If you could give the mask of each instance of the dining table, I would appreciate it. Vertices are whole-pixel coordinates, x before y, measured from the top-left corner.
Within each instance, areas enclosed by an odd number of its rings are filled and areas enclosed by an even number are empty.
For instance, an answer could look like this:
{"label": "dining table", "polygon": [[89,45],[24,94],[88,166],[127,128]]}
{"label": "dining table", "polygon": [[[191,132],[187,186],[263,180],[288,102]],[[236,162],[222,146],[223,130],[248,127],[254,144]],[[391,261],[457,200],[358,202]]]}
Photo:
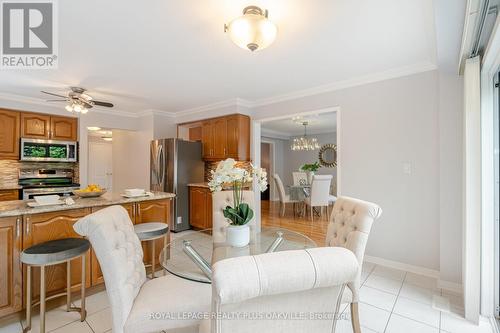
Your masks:
{"label": "dining table", "polygon": [[256,226],[251,226],[250,238],[250,242],[247,246],[241,247],[234,247],[225,242],[214,242],[211,235],[213,229],[208,229],[196,231],[188,231],[174,237],[171,242],[164,247],[160,254],[160,264],[166,271],[181,278],[201,283],[211,283],[213,265],[218,261],[230,258],[242,256],[249,256],[288,250],[297,250],[317,247],[316,243],[308,237],[298,232],[283,228],[271,227],[263,227],[259,230]]}

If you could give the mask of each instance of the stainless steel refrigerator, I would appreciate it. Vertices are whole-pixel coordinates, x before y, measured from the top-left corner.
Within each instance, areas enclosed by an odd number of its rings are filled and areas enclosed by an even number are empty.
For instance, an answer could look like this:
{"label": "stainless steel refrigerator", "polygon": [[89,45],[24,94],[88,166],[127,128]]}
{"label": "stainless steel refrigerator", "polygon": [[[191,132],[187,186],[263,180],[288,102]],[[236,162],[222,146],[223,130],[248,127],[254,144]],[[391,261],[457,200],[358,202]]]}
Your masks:
{"label": "stainless steel refrigerator", "polygon": [[172,138],[166,139],[155,140],[151,142],[151,159],[150,186],[151,190],[168,192],[176,194],[173,205],[171,220],[171,231],[177,232],[190,229],[189,216],[189,183],[198,183],[204,181],[204,163],[202,159],[202,147],[201,142],[195,142]]}

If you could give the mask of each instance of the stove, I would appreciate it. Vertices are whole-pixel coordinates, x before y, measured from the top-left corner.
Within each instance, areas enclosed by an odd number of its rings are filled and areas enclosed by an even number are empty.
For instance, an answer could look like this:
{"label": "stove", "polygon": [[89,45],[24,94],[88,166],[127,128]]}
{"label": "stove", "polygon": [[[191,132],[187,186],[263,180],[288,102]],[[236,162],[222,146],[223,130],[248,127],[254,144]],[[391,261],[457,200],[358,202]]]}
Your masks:
{"label": "stove", "polygon": [[73,178],[74,174],[72,169],[19,169],[19,184],[22,188],[22,200],[32,199],[36,196],[53,194],[57,194],[61,196],[70,196],[73,191],[80,188],[80,184],[74,183]]}

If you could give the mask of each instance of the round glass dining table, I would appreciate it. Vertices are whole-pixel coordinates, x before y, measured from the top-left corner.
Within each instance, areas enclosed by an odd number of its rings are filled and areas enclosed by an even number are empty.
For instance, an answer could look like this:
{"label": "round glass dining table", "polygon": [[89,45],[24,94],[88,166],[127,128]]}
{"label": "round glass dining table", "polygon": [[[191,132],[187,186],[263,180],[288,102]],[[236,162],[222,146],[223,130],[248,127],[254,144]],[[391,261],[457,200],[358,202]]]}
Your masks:
{"label": "round glass dining table", "polygon": [[213,242],[211,234],[213,229],[194,231],[189,231],[179,235],[173,234],[173,240],[161,251],[160,258],[160,262],[163,268],[170,273],[185,279],[202,283],[211,283],[212,265],[221,260],[234,257],[252,255],[282,251],[304,249],[317,247],[315,242],[303,234],[282,228],[268,227],[263,227],[260,232],[254,231],[250,233],[250,244],[244,247],[233,247],[224,242],[218,243]]}

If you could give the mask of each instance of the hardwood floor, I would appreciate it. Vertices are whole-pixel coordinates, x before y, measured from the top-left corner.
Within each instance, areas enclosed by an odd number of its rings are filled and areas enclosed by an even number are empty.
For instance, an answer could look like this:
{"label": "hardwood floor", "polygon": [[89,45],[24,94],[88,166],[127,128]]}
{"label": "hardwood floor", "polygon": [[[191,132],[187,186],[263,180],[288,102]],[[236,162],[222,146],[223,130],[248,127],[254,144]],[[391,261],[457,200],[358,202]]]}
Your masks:
{"label": "hardwood floor", "polygon": [[281,217],[279,213],[280,205],[278,201],[271,201],[261,200],[262,226],[280,227],[299,232],[307,236],[317,243],[318,246],[324,246],[328,223],[326,213],[321,217],[315,217],[313,222],[309,219],[305,217],[294,216],[293,209],[293,205],[289,204],[286,209],[284,217]]}

